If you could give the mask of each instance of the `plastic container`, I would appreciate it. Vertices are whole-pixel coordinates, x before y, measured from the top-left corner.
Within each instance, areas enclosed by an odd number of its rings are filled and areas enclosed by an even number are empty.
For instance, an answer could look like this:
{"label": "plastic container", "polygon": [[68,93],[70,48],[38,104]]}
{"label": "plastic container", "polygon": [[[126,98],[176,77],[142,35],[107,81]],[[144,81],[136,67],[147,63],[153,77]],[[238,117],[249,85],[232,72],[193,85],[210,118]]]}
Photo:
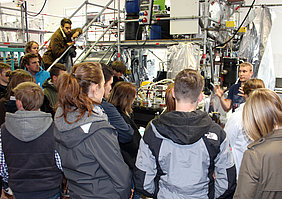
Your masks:
{"label": "plastic container", "polygon": [[150,40],[159,39],[161,39],[161,26],[159,25],[151,25],[150,34]]}
{"label": "plastic container", "polygon": [[139,12],[139,0],[126,0],[125,4],[125,8],[127,13],[134,13],[138,14]]}

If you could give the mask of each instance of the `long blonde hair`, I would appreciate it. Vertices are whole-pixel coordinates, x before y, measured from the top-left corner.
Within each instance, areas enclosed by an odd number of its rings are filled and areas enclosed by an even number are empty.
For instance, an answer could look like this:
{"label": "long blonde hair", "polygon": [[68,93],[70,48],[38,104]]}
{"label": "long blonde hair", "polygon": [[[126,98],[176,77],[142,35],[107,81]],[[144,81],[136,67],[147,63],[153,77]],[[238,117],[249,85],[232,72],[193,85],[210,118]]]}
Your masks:
{"label": "long blonde hair", "polygon": [[277,126],[282,126],[282,102],[280,97],[274,92],[268,89],[260,88],[252,92],[245,105],[243,111],[243,128],[252,139],[256,140],[264,136],[272,131]]}

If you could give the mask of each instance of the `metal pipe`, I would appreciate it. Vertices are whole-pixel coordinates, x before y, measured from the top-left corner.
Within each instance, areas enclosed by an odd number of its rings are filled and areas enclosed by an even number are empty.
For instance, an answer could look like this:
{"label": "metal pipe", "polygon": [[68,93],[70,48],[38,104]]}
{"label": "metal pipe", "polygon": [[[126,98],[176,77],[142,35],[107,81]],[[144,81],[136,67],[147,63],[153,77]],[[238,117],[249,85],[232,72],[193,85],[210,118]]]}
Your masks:
{"label": "metal pipe", "polygon": [[24,20],[24,8],[22,3],[21,7],[20,11],[21,9],[21,25],[22,27],[21,26],[22,30],[22,42],[25,43],[25,35]]}
{"label": "metal pipe", "polygon": [[206,63],[207,65],[206,61],[207,45],[207,35],[208,19],[208,13],[209,13],[208,9],[209,3],[208,5],[208,0],[205,0],[204,9],[204,17],[205,15],[204,22],[204,31],[203,46],[203,69],[206,73]]}
{"label": "metal pipe", "polygon": [[27,2],[26,1],[24,2],[25,6],[25,17],[26,29],[25,27],[26,33],[26,40],[27,38],[26,42],[30,41],[29,40],[28,29],[28,25],[27,12]]}
{"label": "metal pipe", "polygon": [[117,42],[118,56],[118,60],[120,60],[120,59],[121,53],[120,55],[121,50],[120,45],[121,47],[120,42],[120,0],[118,0],[118,35]]}
{"label": "metal pipe", "polygon": [[105,10],[106,10],[109,5],[114,1],[112,0],[110,0],[103,8],[98,14],[98,15],[95,16],[89,23],[85,28],[85,24],[82,28],[83,30],[83,33],[87,31],[88,29],[92,24],[104,11]]}
{"label": "metal pipe", "polygon": [[58,62],[68,51],[72,46],[72,45],[68,47],[67,50],[65,50],[63,54],[53,62],[49,68],[46,70],[49,72],[53,66],[57,63],[58,63]]}
{"label": "metal pipe", "polygon": [[[282,4],[254,4],[256,5],[252,5],[255,6],[269,7],[275,6],[274,7],[278,6],[276,7],[281,6],[282,6]],[[251,7],[251,5],[243,5],[241,6],[240,7],[240,8]]]}
{"label": "metal pipe", "polygon": [[21,11],[21,9],[12,8],[1,6],[0,7],[0,8],[12,10],[17,11]]}
{"label": "metal pipe", "polygon": [[84,61],[87,56],[88,56],[91,51],[99,41],[106,33],[116,22],[116,20],[114,20],[107,28],[104,32],[98,39],[96,42],[95,40],[95,42],[89,49],[84,56],[80,61],[80,62]]}
{"label": "metal pipe", "polygon": [[76,63],[81,56],[86,50],[86,48],[83,49],[83,50],[75,60],[74,63],[75,65]]}
{"label": "metal pipe", "polygon": [[113,43],[107,50],[104,55],[103,55],[99,61],[100,64],[101,62],[106,56],[110,50],[114,47],[116,43]]}
{"label": "metal pipe", "polygon": [[88,0],[87,0],[83,2],[75,11],[69,18],[70,19],[83,7],[87,2],[88,4]]}
{"label": "metal pipe", "polygon": [[[91,3],[87,3],[90,5],[97,6],[98,7],[102,7],[103,9],[104,6],[97,4]],[[119,10],[114,8],[108,7],[106,8],[109,9],[117,11]]]}

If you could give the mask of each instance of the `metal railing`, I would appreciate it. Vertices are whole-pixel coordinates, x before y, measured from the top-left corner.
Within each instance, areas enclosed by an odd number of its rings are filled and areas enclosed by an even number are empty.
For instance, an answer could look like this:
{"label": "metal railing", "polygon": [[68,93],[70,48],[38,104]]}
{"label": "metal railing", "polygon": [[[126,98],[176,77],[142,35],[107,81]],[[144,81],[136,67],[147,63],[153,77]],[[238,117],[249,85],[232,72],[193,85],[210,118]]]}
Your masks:
{"label": "metal railing", "polygon": [[[9,63],[11,66],[13,71],[15,68],[15,64],[16,62],[18,67],[20,66],[20,62],[21,52],[23,55],[24,51],[24,48],[0,48],[0,52],[1,58],[2,58],[4,63]],[[16,61],[15,63],[15,59],[16,57]]]}
{"label": "metal railing", "polygon": [[[110,0],[93,19],[88,23],[87,22],[83,25],[82,29],[82,33],[76,40],[81,37],[84,33],[88,31],[89,27],[92,26],[93,22],[95,22],[103,13],[106,9],[112,9],[114,8],[109,8],[109,5],[115,0]],[[94,44],[90,47],[88,51],[87,52],[85,47],[84,50],[82,52],[74,62],[75,63],[81,56],[81,55],[85,53],[84,57],[80,60],[80,62],[85,60],[85,59],[89,54],[91,51],[100,40],[107,32],[117,21],[115,19],[106,29],[103,33]],[[48,71],[57,63],[58,63],[61,58],[68,52],[71,47],[70,45],[61,56],[55,60],[47,70]],[[78,9],[69,17],[71,18],[85,5],[89,4],[92,5],[97,5],[95,4],[91,4],[87,2],[89,1],[85,1],[82,5],[78,7]],[[48,43],[50,41],[51,37],[48,40],[44,45]],[[41,48],[43,47],[42,45]],[[86,54],[85,52],[86,50]]]}

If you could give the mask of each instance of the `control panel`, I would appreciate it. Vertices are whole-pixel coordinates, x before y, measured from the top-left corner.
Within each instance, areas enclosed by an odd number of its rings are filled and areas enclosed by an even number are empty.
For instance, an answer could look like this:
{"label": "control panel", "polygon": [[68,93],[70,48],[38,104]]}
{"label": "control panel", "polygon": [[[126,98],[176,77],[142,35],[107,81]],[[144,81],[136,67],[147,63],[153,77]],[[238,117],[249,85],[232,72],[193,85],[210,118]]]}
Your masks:
{"label": "control panel", "polygon": [[153,4],[154,0],[140,0],[140,4],[139,19],[139,25],[150,25],[151,23],[152,18]]}

